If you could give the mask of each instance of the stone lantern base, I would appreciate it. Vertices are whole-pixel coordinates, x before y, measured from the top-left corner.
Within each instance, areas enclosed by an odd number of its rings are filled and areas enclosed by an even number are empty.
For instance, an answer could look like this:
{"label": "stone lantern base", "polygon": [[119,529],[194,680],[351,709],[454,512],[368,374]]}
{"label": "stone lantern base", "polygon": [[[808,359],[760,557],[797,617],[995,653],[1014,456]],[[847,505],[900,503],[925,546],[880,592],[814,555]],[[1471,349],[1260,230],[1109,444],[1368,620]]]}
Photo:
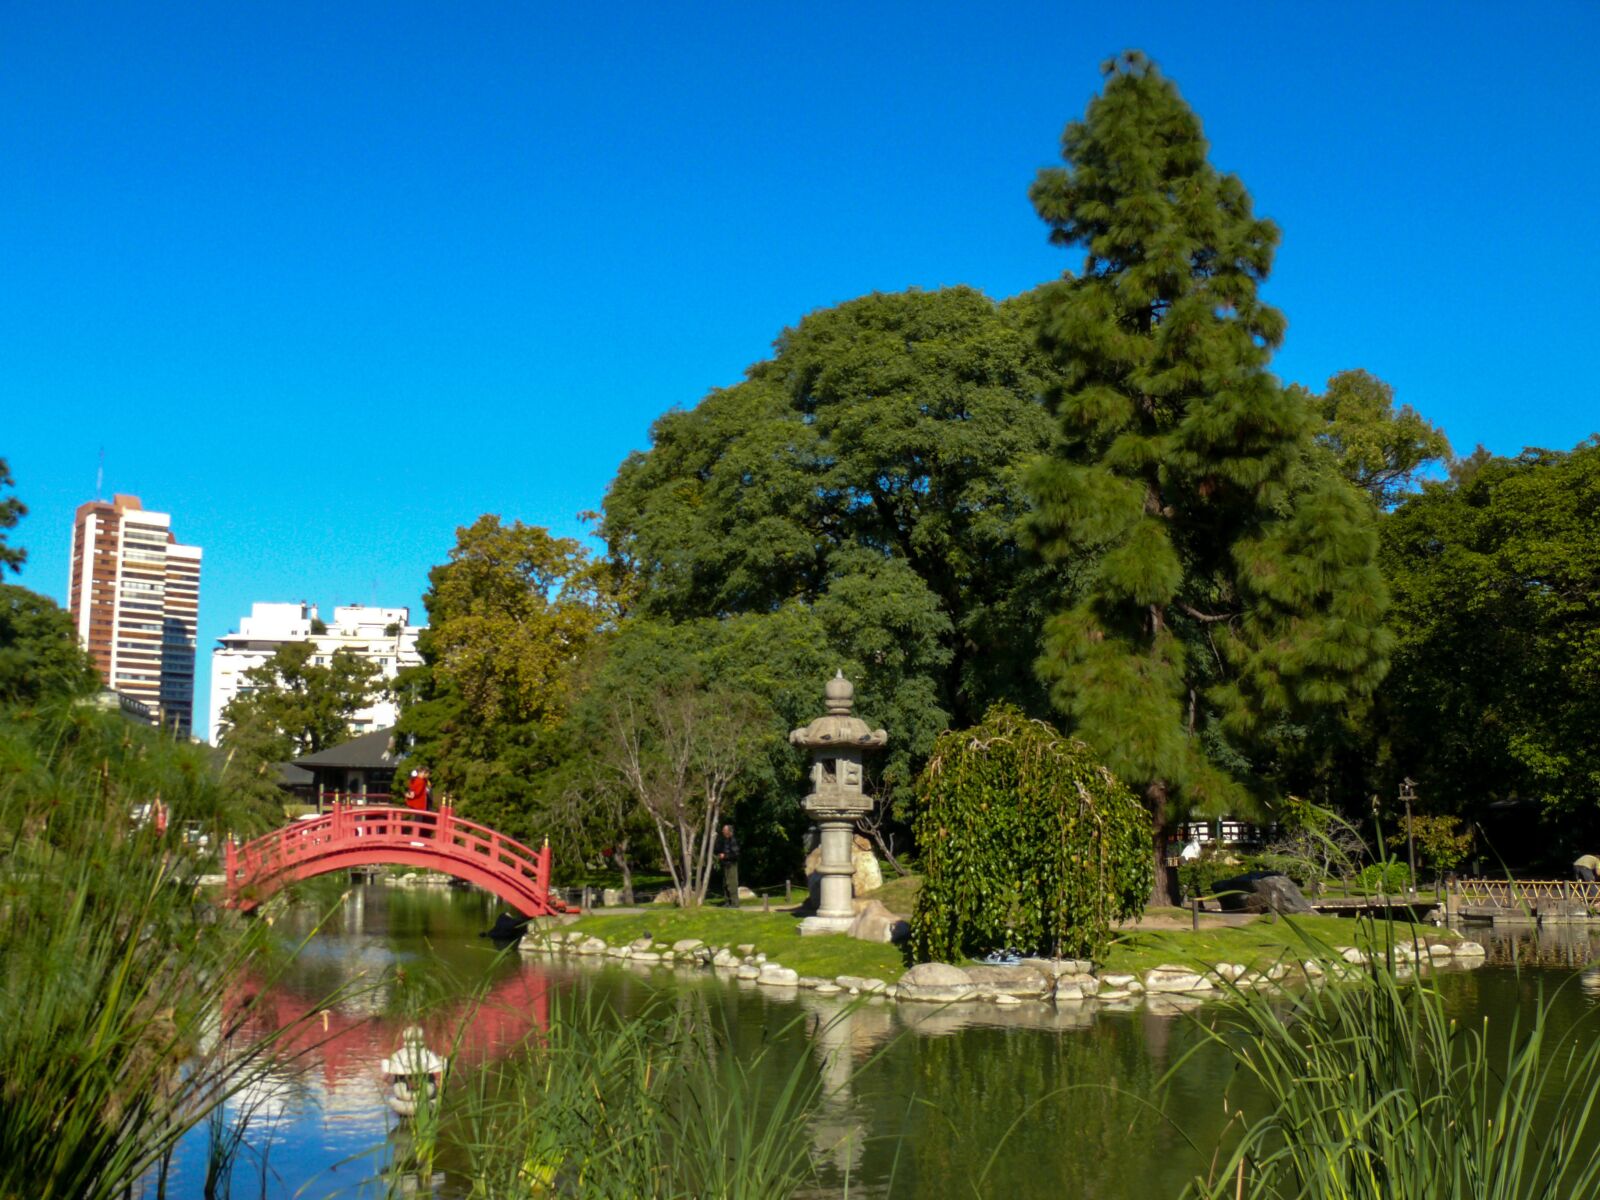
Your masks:
{"label": "stone lantern base", "polygon": [[800,924],[801,935],[848,932],[855,919],[853,900],[854,850],[854,823],[862,813],[853,812],[835,812],[825,816],[817,812],[820,835],[821,861],[818,867],[819,883],[819,905],[816,913],[803,919]]}

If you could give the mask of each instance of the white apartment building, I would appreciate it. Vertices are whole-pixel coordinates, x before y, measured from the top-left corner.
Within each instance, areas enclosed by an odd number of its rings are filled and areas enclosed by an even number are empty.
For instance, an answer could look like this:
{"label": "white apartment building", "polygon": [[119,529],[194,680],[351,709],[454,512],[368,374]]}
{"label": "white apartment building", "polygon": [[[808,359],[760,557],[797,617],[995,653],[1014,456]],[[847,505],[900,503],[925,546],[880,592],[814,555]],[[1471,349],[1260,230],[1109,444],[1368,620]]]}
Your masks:
{"label": "white apartment building", "polygon": [[[337,650],[349,650],[377,666],[384,681],[393,680],[400,669],[421,664],[416,640],[423,627],[410,624],[410,609],[352,605],[334,608],[332,621],[321,622],[316,605],[301,603],[253,603],[251,614],[241,620],[239,630],[221,637],[212,657],[209,736],[217,744],[224,725],[223,712],[236,696],[249,690],[243,674],[266,661],[279,646],[292,642],[311,642],[315,648],[312,665],[326,665]],[[399,711],[393,700],[384,696],[356,713],[351,722],[354,736],[395,725]]]}

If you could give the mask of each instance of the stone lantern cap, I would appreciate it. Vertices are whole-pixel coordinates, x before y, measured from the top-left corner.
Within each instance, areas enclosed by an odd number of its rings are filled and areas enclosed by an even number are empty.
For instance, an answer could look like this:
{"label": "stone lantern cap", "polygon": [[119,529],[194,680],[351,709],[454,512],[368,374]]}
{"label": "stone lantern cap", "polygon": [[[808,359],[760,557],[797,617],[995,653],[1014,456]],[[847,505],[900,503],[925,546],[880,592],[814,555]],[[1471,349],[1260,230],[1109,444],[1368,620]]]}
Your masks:
{"label": "stone lantern cap", "polygon": [[789,740],[793,745],[815,748],[846,746],[874,748],[885,746],[889,737],[884,729],[870,730],[865,722],[852,714],[854,690],[853,686],[840,671],[824,687],[827,715],[816,718],[806,726],[790,731]]}

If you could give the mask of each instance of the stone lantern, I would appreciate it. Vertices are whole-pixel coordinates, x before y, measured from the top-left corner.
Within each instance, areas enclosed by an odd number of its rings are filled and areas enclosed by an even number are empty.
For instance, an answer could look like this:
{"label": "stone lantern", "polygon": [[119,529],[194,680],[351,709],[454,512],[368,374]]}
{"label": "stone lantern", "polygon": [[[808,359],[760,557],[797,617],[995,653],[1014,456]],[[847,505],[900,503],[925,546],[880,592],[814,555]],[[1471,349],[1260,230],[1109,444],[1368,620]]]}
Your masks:
{"label": "stone lantern", "polygon": [[802,803],[820,828],[820,901],[817,913],[801,921],[802,934],[847,932],[855,918],[853,903],[853,856],[854,824],[871,810],[872,801],[864,789],[864,759],[867,752],[881,750],[889,740],[884,730],[870,731],[864,722],[852,714],[854,687],[840,672],[824,686],[827,714],[790,733],[790,743],[807,749],[812,756],[811,790]]}

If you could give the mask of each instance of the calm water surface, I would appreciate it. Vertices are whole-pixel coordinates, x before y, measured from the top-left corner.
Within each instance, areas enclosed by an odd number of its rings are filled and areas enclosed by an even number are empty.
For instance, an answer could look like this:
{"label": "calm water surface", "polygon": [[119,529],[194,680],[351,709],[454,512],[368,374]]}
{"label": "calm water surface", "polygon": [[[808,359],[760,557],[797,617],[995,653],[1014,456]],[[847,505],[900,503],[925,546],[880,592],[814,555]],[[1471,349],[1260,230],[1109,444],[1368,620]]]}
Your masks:
{"label": "calm water surface", "polygon": [[[855,1008],[804,992],[786,996],[698,971],[565,964],[498,952],[479,932],[493,923],[495,901],[467,891],[370,886],[355,889],[341,902],[301,903],[279,925],[286,948],[305,942],[275,979],[241,980],[241,995],[259,993],[263,1020],[284,1020],[331,1006],[299,1039],[303,1066],[238,1099],[225,1116],[250,1120],[230,1181],[235,1199],[382,1195],[373,1178],[404,1151],[408,1128],[387,1109],[379,1068],[424,1000],[434,1004],[427,1026],[436,1049],[474,989],[487,997],[457,1055],[458,1067],[494,1058],[548,1020],[551,1006],[578,989],[630,1011],[668,994],[688,994],[720,1011],[735,1043],[749,1052],[776,1039],[782,1068],[803,1056],[828,1079],[828,1097],[809,1132],[825,1171],[825,1196],[953,1196],[1129,1198],[1173,1196],[1206,1162],[1227,1119],[1221,1098],[1232,1076],[1232,1060],[1199,1042],[1192,1016],[1136,1009],[1077,1014],[1048,1005],[930,1011],[878,1001]],[[1553,992],[1557,1025],[1571,1024],[1593,1009],[1600,981],[1574,973],[1600,958],[1600,943],[1581,930],[1491,938],[1486,930],[1474,933],[1491,947],[1490,966],[1445,978],[1448,1000],[1460,1018],[1501,1020]],[[169,1195],[200,1196],[206,1168],[207,1130],[187,1139],[175,1164]],[[1155,1108],[1157,1082],[1181,1059],[1163,1110]],[[417,1195],[459,1195],[449,1177],[420,1187]]]}

